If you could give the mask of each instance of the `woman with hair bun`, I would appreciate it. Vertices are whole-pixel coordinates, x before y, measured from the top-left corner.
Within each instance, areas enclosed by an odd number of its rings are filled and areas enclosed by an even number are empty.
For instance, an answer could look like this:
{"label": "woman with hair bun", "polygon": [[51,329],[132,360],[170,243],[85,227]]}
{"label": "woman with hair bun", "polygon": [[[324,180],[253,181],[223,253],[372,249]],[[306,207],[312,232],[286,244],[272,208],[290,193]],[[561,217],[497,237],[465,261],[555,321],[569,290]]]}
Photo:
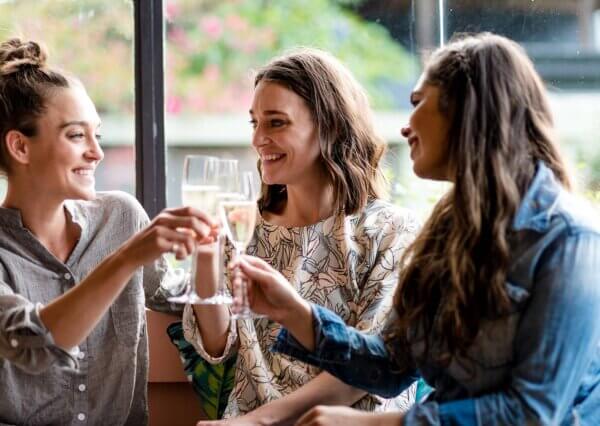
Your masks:
{"label": "woman with hair bun", "polygon": [[0,44],[0,171],[7,180],[7,195],[0,208],[0,424],[57,425],[75,424],[142,425],[147,423],[146,387],[148,360],[144,300],[155,309],[169,309],[159,289],[161,275],[155,262],[163,253],[173,250],[180,259],[191,251],[194,244],[190,231],[210,239],[213,224],[200,212],[187,208],[165,210],[150,223],[145,212],[133,197],[119,192],[95,193],[94,171],[104,157],[100,144],[100,119],[82,84],[76,79],[46,65],[46,54],[38,43],[14,38]]}
{"label": "woman with hair bun", "polygon": [[271,350],[317,365],[348,384],[385,397],[395,396],[421,376],[435,389],[425,400],[404,413],[365,414],[345,407],[316,407],[300,419],[297,425],[600,425],[600,228],[591,208],[570,193],[570,178],[554,138],[551,112],[543,83],[521,47],[504,37],[485,33],[458,38],[432,54],[410,98],[415,109],[402,133],[409,141],[414,172],[422,178],[450,181],[454,185],[438,203],[413,244],[405,251],[392,314],[380,335],[367,335],[349,327],[333,312],[299,298],[282,276],[259,258],[247,257],[240,262],[241,270],[250,279],[251,309],[266,314],[286,327]]}

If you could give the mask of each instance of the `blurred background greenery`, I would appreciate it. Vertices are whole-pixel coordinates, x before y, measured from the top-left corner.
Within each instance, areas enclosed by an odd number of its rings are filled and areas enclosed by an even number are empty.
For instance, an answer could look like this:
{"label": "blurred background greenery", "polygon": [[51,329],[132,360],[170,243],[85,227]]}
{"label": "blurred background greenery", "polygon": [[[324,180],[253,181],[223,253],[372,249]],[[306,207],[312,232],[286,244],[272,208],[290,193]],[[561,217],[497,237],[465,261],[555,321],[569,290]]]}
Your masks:
{"label": "blurred background greenery", "polygon": [[[583,2],[578,0],[535,2],[529,0],[507,1],[447,0],[441,13],[434,0],[402,0],[386,1],[364,0],[167,0],[165,4],[165,69],[168,157],[168,204],[178,204],[178,183],[183,155],[192,152],[207,152],[238,158],[251,168],[255,160],[249,146],[250,128],[247,124],[247,110],[252,99],[252,71],[273,57],[297,46],[315,46],[330,51],[349,67],[369,93],[379,130],[391,146],[385,161],[386,172],[391,181],[394,201],[425,214],[448,186],[415,178],[412,173],[405,143],[398,133],[410,113],[408,94],[419,75],[422,56],[456,31],[492,30],[510,36],[525,46],[548,84],[561,143],[577,174],[582,192],[600,206],[599,87],[595,74],[586,74],[575,66],[600,63],[600,16],[594,7],[589,21],[581,21]],[[98,174],[99,189],[121,189],[134,193],[134,154],[133,8],[131,0],[0,0],[0,40],[16,35],[43,41],[50,51],[50,62],[72,72],[82,79],[103,118],[105,161]],[[591,43],[577,35],[585,22],[591,22]],[[569,73],[577,76],[569,81]]]}

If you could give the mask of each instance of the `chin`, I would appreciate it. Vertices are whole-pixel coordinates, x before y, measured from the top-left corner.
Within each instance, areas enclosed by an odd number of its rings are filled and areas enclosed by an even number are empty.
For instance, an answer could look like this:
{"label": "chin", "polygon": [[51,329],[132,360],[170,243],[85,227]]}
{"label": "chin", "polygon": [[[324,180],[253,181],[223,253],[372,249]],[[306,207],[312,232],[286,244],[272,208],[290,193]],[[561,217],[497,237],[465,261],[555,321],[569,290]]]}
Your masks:
{"label": "chin", "polygon": [[268,174],[263,174],[261,177],[262,183],[268,185],[273,185],[280,184],[280,180],[275,178],[272,176]]}
{"label": "chin", "polygon": [[95,189],[88,189],[90,190],[86,190],[78,191],[71,196],[70,199],[73,199],[86,201],[90,201],[95,199],[97,194]]}

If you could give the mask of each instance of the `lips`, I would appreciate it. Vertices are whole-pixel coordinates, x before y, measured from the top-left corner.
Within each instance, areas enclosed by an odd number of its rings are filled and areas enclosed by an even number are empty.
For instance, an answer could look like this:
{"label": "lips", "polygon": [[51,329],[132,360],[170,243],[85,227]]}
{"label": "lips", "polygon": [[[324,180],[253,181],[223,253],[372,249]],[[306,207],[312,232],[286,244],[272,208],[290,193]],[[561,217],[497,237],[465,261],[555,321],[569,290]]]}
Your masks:
{"label": "lips", "polygon": [[93,177],[94,173],[94,169],[88,168],[76,168],[78,169],[74,169],[73,172],[78,175],[84,176],[88,176]]}
{"label": "lips", "polygon": [[279,160],[285,156],[285,154],[275,153],[271,154],[262,154],[261,157],[262,162],[273,162]]}
{"label": "lips", "polygon": [[411,148],[418,142],[418,138],[415,136],[413,136],[408,139],[408,143]]}

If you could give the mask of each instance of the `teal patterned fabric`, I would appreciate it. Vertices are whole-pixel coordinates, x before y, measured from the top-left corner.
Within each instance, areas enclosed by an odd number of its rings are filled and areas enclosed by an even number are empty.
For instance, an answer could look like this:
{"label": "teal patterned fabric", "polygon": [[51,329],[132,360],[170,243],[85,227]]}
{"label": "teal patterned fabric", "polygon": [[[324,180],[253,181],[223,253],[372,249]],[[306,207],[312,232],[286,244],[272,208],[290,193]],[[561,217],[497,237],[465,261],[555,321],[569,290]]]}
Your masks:
{"label": "teal patterned fabric", "polygon": [[423,402],[425,399],[434,389],[432,387],[431,388],[422,378],[418,380],[417,384],[416,397],[416,403]]}
{"label": "teal patterned fabric", "polygon": [[187,376],[190,381],[195,392],[200,398],[200,403],[203,410],[209,419],[214,420],[222,418],[223,413],[227,405],[229,395],[233,389],[235,372],[236,357],[232,356],[223,363],[214,365],[210,364],[200,357],[192,345],[185,340],[181,321],[172,324],[167,328],[167,332],[171,340],[178,350]]}

